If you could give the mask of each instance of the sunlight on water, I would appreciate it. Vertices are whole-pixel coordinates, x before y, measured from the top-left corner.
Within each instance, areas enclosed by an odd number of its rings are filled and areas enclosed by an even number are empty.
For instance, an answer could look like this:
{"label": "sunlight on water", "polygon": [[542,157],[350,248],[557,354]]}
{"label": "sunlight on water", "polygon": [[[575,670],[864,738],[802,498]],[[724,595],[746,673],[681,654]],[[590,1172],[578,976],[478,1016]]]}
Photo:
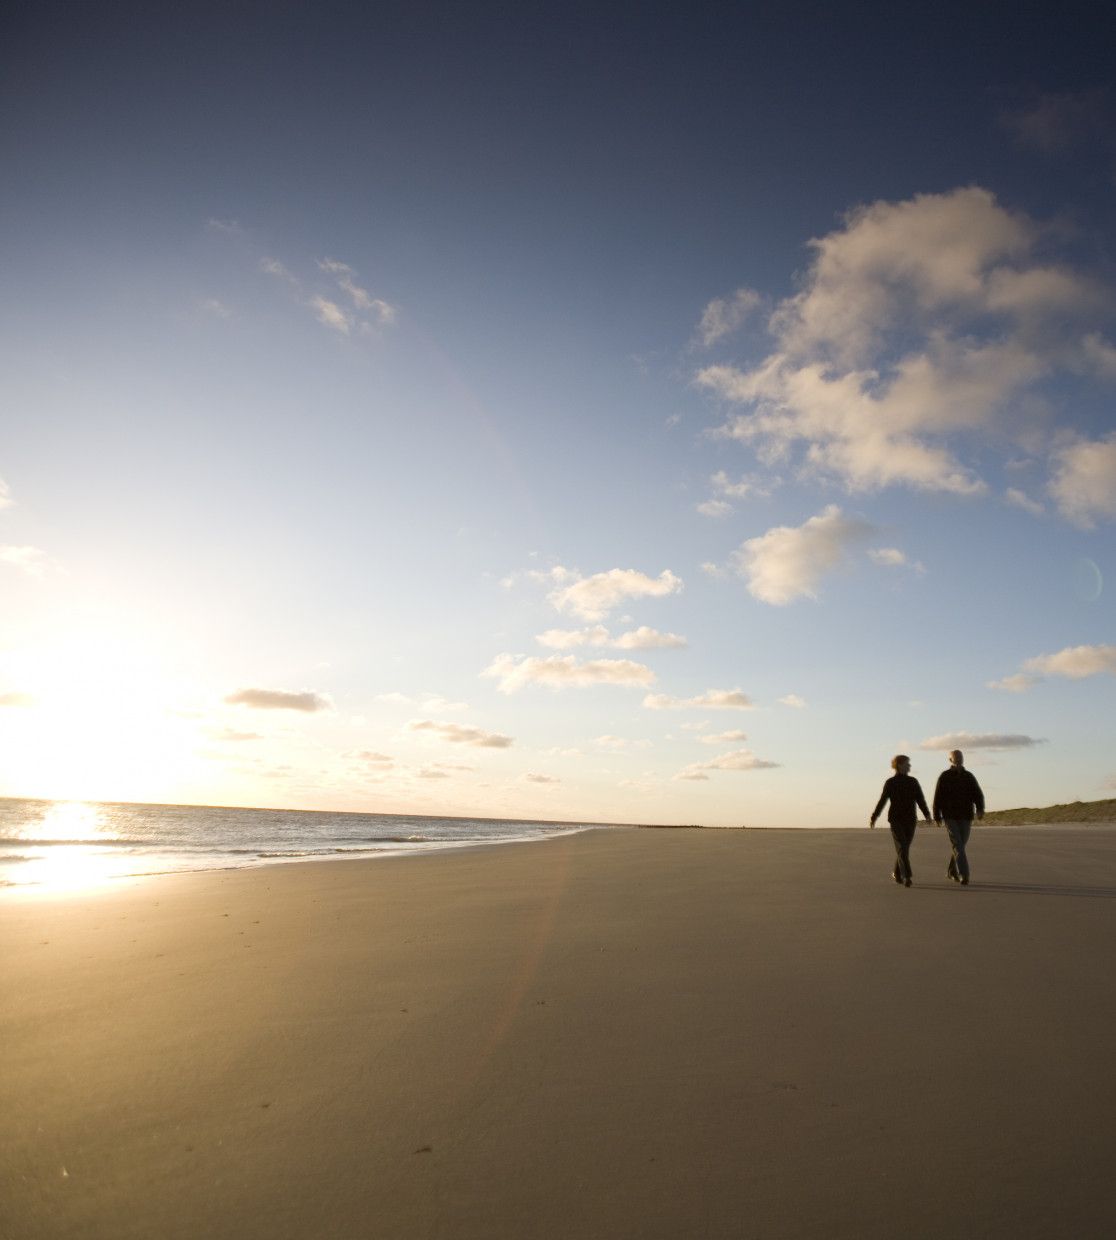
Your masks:
{"label": "sunlight on water", "polygon": [[16,886],[33,886],[55,890],[93,887],[125,873],[128,858],[104,853],[97,845],[116,838],[97,806],[79,802],[56,802],[49,805],[39,820],[27,825],[23,830],[29,841],[27,860],[10,874],[9,881]]}

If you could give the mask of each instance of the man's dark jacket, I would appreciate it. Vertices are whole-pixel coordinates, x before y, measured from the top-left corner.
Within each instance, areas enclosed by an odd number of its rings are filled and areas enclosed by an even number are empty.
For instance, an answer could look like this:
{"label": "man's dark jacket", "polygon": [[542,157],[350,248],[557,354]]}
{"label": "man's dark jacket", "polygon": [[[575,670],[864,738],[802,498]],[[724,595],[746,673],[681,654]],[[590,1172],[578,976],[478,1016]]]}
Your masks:
{"label": "man's dark jacket", "polygon": [[939,775],[935,791],[933,805],[933,816],[936,821],[948,820],[971,821],[974,816],[974,807],[977,814],[983,815],[985,802],[982,791],[975,777],[965,768],[952,766]]}

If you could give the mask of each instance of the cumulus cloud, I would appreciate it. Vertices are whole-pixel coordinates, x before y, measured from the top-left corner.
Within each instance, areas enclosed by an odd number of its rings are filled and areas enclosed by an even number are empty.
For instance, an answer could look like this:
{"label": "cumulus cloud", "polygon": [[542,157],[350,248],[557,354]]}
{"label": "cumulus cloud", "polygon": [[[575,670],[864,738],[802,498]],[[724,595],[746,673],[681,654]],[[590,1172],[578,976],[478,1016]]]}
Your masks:
{"label": "cumulus cloud", "polygon": [[740,288],[729,296],[712,300],[705,308],[695,334],[695,342],[707,348],[738,329],[763,302],[760,294],[748,288]]}
{"label": "cumulus cloud", "polygon": [[885,567],[901,567],[907,564],[907,558],[904,552],[896,548],[875,548],[868,551],[869,558],[877,565]]}
{"label": "cumulus cloud", "polygon": [[511,694],[531,684],[542,684],[554,689],[569,687],[585,687],[604,684],[626,687],[646,686],[654,682],[654,673],[645,665],[629,660],[598,659],[579,663],[575,656],[518,657],[505,653],[498,656],[481,675],[498,679],[497,689],[502,693]]}
{"label": "cumulus cloud", "polygon": [[426,719],[409,721],[406,727],[408,731],[431,733],[446,741],[485,748],[507,748],[515,744],[512,737],[450,722],[442,722]]}
{"label": "cumulus cloud", "polygon": [[778,703],[793,709],[805,709],[807,705],[806,701],[797,694],[791,693],[777,699]]}
{"label": "cumulus cloud", "polygon": [[327,696],[308,691],[298,692],[257,688],[243,688],[229,695],[223,700],[230,705],[243,705],[254,709],[289,710],[312,713],[329,709],[333,705]]}
{"label": "cumulus cloud", "polygon": [[1050,655],[1042,655],[1026,660],[1023,666],[1025,672],[1034,674],[1059,676],[1071,679],[1081,679],[1104,673],[1116,675],[1116,645],[1099,645],[1070,646]]}
{"label": "cumulus cloud", "polygon": [[734,510],[731,504],[724,500],[715,498],[696,504],[695,509],[699,514],[715,518],[722,518],[732,514]]}
{"label": "cumulus cloud", "polygon": [[761,759],[745,747],[718,755],[705,762],[690,764],[674,776],[674,780],[708,780],[708,771],[729,771],[738,772],[777,768],[779,764]]}
{"label": "cumulus cloud", "polygon": [[772,605],[785,605],[800,597],[814,598],[821,578],[840,564],[852,545],[865,539],[871,534],[873,527],[865,521],[845,516],[837,506],[831,504],[820,514],[809,519],[800,527],[778,526],[758,537],[745,541],[732,557],[737,573],[747,578],[749,592],[755,597]]}
{"label": "cumulus cloud", "polygon": [[919,749],[929,751],[976,750],[999,751],[1027,748],[1046,743],[1045,739],[1016,734],[975,734],[962,731],[929,738],[920,743]]}
{"label": "cumulus cloud", "polygon": [[738,744],[747,740],[747,734],[739,730],[730,730],[722,733],[698,736],[696,739],[701,743],[709,745]]}
{"label": "cumulus cloud", "polygon": [[754,709],[754,705],[750,698],[739,689],[725,690],[710,689],[703,694],[688,698],[680,698],[662,694],[650,694],[643,699],[643,706],[648,709]]}
{"label": "cumulus cloud", "polygon": [[1116,675],[1116,645],[1097,644],[1068,647],[1054,653],[1036,656],[1025,660],[1020,671],[1001,679],[987,682],[987,688],[1015,693],[1025,692],[1050,675],[1076,680],[1102,674]]}
{"label": "cumulus cloud", "polygon": [[1064,517],[1082,528],[1093,528],[1097,520],[1103,518],[1116,518],[1116,431],[1101,440],[1080,440],[1056,450],[1054,454],[1054,473],[1047,489]]}
{"label": "cumulus cloud", "polygon": [[993,431],[1006,409],[1057,370],[1079,370],[1087,364],[1087,338],[1097,339],[1093,321],[1104,299],[1093,281],[1040,256],[1044,233],[1029,217],[1003,209],[988,190],[971,187],[897,202],[879,201],[850,212],[841,228],[811,242],[813,258],[800,291],[782,302],[767,321],[774,348],[755,366],[744,369],[725,364],[706,367],[695,375],[695,382],[741,412],[730,413],[719,434],[751,445],[769,462],[797,456],[803,471],[835,478],[853,492],[898,485],[957,494],[979,494],[986,486],[955,454],[965,434]]}
{"label": "cumulus cloud", "polygon": [[547,596],[557,610],[572,613],[587,621],[600,621],[628,599],[666,596],[681,591],[684,583],[671,572],[665,569],[656,579],[633,569],[614,569],[587,577],[583,577],[559,566],[549,572],[550,579],[560,584]]}
{"label": "cumulus cloud", "polygon": [[664,633],[647,626],[642,626],[613,637],[605,626],[597,625],[585,629],[575,630],[551,629],[537,635],[536,639],[540,644],[553,649],[570,649],[585,645],[621,649],[681,648],[688,644],[685,638],[673,633]]}

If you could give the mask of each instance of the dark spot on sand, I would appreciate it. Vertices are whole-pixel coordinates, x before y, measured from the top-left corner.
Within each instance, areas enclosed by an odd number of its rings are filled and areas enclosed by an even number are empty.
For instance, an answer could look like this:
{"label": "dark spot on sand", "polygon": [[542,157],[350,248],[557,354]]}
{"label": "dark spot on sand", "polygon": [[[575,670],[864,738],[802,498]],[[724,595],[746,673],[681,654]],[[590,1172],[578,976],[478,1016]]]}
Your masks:
{"label": "dark spot on sand", "polygon": [[260,1104],[261,1109],[266,1109],[270,1107],[271,1103],[269,1102],[264,1102]]}
{"label": "dark spot on sand", "polygon": [[427,1145],[415,1150],[413,1153],[418,1154],[430,1153],[434,1151],[432,1151],[432,1146]]}

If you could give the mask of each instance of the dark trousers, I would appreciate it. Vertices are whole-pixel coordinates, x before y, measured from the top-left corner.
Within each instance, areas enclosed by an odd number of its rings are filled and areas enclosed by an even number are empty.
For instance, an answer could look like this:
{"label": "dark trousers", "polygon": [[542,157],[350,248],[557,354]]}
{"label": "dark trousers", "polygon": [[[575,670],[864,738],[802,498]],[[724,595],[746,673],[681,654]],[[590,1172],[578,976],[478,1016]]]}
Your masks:
{"label": "dark trousers", "polygon": [[898,878],[903,880],[912,878],[912,872],[910,862],[910,848],[914,838],[916,829],[916,822],[911,822],[907,824],[890,822],[889,826],[895,846],[897,858],[893,873]]}
{"label": "dark trousers", "polygon": [[944,823],[950,842],[952,852],[947,874],[954,874],[966,880],[971,876],[965,848],[969,840],[972,824],[971,820],[944,819]]}

